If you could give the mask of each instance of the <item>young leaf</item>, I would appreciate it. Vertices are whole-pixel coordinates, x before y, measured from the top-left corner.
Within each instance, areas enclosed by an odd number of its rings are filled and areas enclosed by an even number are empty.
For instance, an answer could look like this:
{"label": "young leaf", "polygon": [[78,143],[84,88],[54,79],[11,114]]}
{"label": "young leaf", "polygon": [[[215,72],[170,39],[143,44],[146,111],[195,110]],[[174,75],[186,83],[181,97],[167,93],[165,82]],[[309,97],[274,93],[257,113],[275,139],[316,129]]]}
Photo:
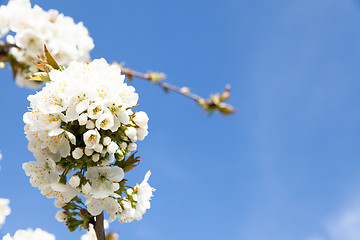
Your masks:
{"label": "young leaf", "polygon": [[31,81],[51,81],[49,75],[46,73],[37,73],[35,74],[26,80]]}
{"label": "young leaf", "polygon": [[44,72],[48,73],[54,68],[48,64],[42,62],[39,64],[38,64],[34,62],[32,63],[38,68]]}
{"label": "young leaf", "polygon": [[45,56],[47,63],[53,67],[55,69],[62,71],[59,65],[50,53],[47,48],[45,44],[44,47]]}
{"label": "young leaf", "polygon": [[122,167],[125,173],[130,171],[136,167],[141,162],[140,157],[141,156],[135,157],[135,154],[138,152],[136,152],[134,153],[126,159]]}

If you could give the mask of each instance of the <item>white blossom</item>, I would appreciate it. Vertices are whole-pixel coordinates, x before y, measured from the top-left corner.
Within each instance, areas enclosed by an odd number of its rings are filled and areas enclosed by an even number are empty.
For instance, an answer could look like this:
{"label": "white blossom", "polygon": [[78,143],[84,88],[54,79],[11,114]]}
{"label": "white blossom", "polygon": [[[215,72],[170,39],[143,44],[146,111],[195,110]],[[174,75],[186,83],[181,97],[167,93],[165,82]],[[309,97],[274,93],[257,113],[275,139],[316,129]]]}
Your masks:
{"label": "white blossom", "polygon": [[106,210],[109,214],[113,214],[121,209],[119,204],[114,198],[110,197],[102,198],[98,199],[90,197],[91,198],[88,198],[85,204],[87,205],[87,209],[91,215],[95,216],[99,215],[102,211]]}
{"label": "white blossom", "polygon": [[10,53],[14,58],[23,65],[29,66],[18,71],[17,70],[15,79],[18,86],[25,86],[35,88],[41,85],[37,82],[24,80],[39,70],[31,63],[37,60],[37,56],[42,55],[44,43],[60,65],[68,66],[72,60],[86,61],[90,60],[89,52],[93,49],[94,45],[92,39],[89,35],[88,31],[81,22],[76,24],[72,18],[59,13],[55,10],[44,11],[43,9],[36,5],[32,8],[29,0],[10,0],[8,4],[0,6],[0,37],[5,36],[10,30],[15,36],[8,35],[6,40],[10,43],[14,43],[21,48],[11,48]]}
{"label": "white blossom", "polygon": [[148,180],[152,172],[148,171],[145,176],[141,184],[137,184],[134,188],[127,190],[127,194],[132,198],[124,198],[121,203],[122,209],[114,214],[110,214],[110,222],[118,218],[120,222],[131,222],[134,220],[141,220],[143,215],[145,214],[147,209],[150,209],[150,202],[152,194],[155,190],[148,184]]}
{"label": "white blossom", "polygon": [[42,189],[46,187],[51,184],[55,184],[59,182],[59,177],[57,173],[55,172],[56,168],[55,162],[51,159],[50,160],[50,157],[48,161],[31,161],[23,164],[22,166],[27,176],[30,176],[30,182],[33,187],[38,187],[36,188]]}
{"label": "white blossom", "polygon": [[[106,211],[110,216],[118,218],[122,221],[133,219],[139,220],[150,206],[149,202],[150,198],[149,194],[145,194],[143,189],[150,188],[150,196],[152,191],[150,186],[146,188],[143,187],[149,176],[147,173],[146,181],[132,188],[125,185],[124,174],[124,169],[131,169],[126,164],[136,164],[127,162],[123,159],[138,147],[136,143],[138,137],[141,141],[147,133],[148,116],[143,112],[133,113],[132,109],[137,105],[138,95],[134,88],[124,83],[124,77],[117,66],[111,66],[102,58],[89,63],[71,62],[67,68],[61,70],[52,70],[48,75],[51,81],[47,83],[42,90],[28,97],[30,104],[29,111],[22,116],[25,123],[24,131],[29,142],[28,148],[33,154],[36,160],[24,163],[23,168],[26,175],[30,177],[30,183],[39,189],[42,194],[49,198],[55,199],[54,205],[59,208],[80,209],[77,204],[84,198],[87,211],[94,216]],[[67,215],[60,210],[55,217],[60,221],[64,221]],[[73,227],[76,221],[68,218],[67,221],[75,221],[67,224]],[[145,129],[146,134],[141,133]],[[130,188],[132,192],[126,192]]]}
{"label": "white blossom", "polygon": [[42,230],[39,228],[38,228],[34,230],[30,229],[22,230],[17,230],[13,237],[10,236],[10,234],[5,235],[3,238],[3,240],[46,240],[55,240],[55,236],[54,235]]}
{"label": "white blossom", "polygon": [[92,182],[91,189],[91,193],[93,198],[103,198],[107,197],[113,193],[115,191],[119,189],[119,185],[118,182],[119,182],[123,179],[124,175],[124,171],[120,167],[116,166],[112,167],[90,167],[86,173],[85,174],[86,178]]}
{"label": "white blossom", "polygon": [[84,142],[88,148],[90,148],[94,149],[95,146],[99,143],[100,139],[100,135],[98,131],[96,130],[88,130],[83,136]]}
{"label": "white blossom", "polygon": [[142,111],[140,111],[136,113],[134,118],[133,119],[133,120],[137,126],[141,127],[146,126],[149,120],[149,119],[146,113]]}
{"label": "white blossom", "polygon": [[148,135],[147,126],[145,127],[147,128],[143,127],[138,128],[136,133],[137,139],[141,141],[145,139],[144,138]]}
{"label": "white blossom", "polygon": [[4,224],[6,217],[7,216],[11,213],[11,210],[9,206],[10,201],[9,199],[1,198],[0,199],[0,229],[3,224]]}

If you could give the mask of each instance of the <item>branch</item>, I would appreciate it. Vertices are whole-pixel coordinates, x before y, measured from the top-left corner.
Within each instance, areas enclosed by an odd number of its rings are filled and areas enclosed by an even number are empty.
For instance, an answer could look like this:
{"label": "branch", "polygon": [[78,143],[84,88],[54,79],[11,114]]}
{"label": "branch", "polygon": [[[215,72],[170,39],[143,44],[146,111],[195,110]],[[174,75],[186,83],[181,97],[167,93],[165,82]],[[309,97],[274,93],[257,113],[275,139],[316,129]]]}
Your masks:
{"label": "branch", "polygon": [[0,62],[4,62],[8,60],[8,54],[10,50],[10,48],[20,48],[15,44],[8,43],[6,42],[0,41]]}
{"label": "branch", "polygon": [[[211,95],[209,99],[205,99],[191,92],[188,87],[183,87],[181,88],[171,84],[160,81],[166,78],[166,75],[163,73],[152,72],[150,71],[146,74],[134,71],[134,70],[124,67],[120,64],[114,63],[120,67],[122,72],[127,75],[127,79],[130,80],[134,79],[134,77],[140,78],[148,81],[154,84],[160,86],[167,94],[170,90],[172,91],[189,98],[195,101],[207,112],[219,112],[225,115],[231,114],[235,112],[234,108],[230,105],[223,101],[230,99],[230,87],[228,84],[225,88],[222,93],[218,94]],[[15,44],[7,43],[0,40],[0,62],[9,61],[8,56],[9,50],[12,48],[20,48]],[[14,73],[17,72],[17,68],[20,63],[15,64],[13,63],[11,64]]]}
{"label": "branch", "polygon": [[167,77],[164,73],[156,73],[150,71],[146,74],[134,71],[134,70],[123,67],[121,64],[114,63],[121,67],[121,72],[127,75],[127,80],[133,80],[135,77],[143,79],[161,87],[167,94],[170,90],[189,98],[197,102],[201,106],[202,106],[205,111],[210,112],[218,111],[224,115],[231,114],[235,112],[234,108],[230,105],[222,102],[230,98],[230,86],[228,85],[226,86],[224,91],[220,94],[211,95],[209,99],[205,99],[193,93],[191,93],[189,87],[183,87],[181,88],[171,84],[161,81]]}
{"label": "branch", "polygon": [[105,235],[104,226],[103,219],[104,221],[103,213],[103,212],[97,216],[96,215],[96,219],[94,227],[97,239],[98,240],[105,240]]}

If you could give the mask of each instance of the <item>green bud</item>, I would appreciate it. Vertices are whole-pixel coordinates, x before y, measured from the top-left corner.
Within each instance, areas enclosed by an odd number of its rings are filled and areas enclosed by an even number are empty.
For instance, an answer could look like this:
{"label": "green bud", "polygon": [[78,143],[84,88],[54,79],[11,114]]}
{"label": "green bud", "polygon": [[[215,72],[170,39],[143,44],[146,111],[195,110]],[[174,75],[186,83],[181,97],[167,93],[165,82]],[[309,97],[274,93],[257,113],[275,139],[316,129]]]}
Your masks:
{"label": "green bud", "polygon": [[76,208],[76,204],[72,202],[71,202],[67,203],[67,204],[64,208],[68,210],[75,210]]}
{"label": "green bud", "polygon": [[166,77],[166,75],[164,73],[154,72],[149,71],[148,74],[151,82],[157,82],[165,79]]}

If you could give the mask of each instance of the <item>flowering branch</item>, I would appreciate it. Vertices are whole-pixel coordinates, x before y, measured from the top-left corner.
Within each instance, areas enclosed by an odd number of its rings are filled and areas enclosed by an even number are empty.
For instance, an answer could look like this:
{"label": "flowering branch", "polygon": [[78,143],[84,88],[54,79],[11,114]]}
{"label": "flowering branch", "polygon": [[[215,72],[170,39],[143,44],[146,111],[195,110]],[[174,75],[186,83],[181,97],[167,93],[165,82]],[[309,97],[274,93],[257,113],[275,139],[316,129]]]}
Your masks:
{"label": "flowering branch", "polygon": [[135,77],[143,79],[161,87],[167,94],[170,90],[187,97],[197,102],[207,112],[215,112],[217,111],[225,115],[234,113],[235,111],[231,105],[224,103],[224,101],[230,98],[230,87],[228,84],[225,88],[224,91],[220,94],[211,95],[209,99],[205,99],[193,93],[191,93],[189,87],[183,87],[181,88],[171,84],[161,81],[166,78],[166,75],[163,73],[152,72],[150,71],[146,74],[134,71],[134,70],[126,68],[119,64],[118,65],[120,66],[122,73],[126,74],[128,80],[132,80]]}
{"label": "flowering branch", "polygon": [[[192,93],[188,87],[183,87],[181,88],[171,84],[161,81],[167,77],[164,73],[151,72],[145,73],[141,73],[128,68],[126,68],[119,64],[116,64],[120,66],[122,73],[126,74],[129,81],[135,78],[141,78],[161,87],[166,93],[173,91],[191,99],[198,103],[206,112],[219,112],[225,115],[231,114],[235,112],[234,108],[230,105],[223,102],[230,98],[230,87],[228,84],[225,88],[224,91],[220,94],[211,95],[209,99],[205,99],[201,97],[196,94]],[[11,48],[16,48],[21,49],[15,44],[0,41],[0,62],[4,62],[9,61],[9,52]],[[16,63],[12,65],[13,71],[17,69]]]}

